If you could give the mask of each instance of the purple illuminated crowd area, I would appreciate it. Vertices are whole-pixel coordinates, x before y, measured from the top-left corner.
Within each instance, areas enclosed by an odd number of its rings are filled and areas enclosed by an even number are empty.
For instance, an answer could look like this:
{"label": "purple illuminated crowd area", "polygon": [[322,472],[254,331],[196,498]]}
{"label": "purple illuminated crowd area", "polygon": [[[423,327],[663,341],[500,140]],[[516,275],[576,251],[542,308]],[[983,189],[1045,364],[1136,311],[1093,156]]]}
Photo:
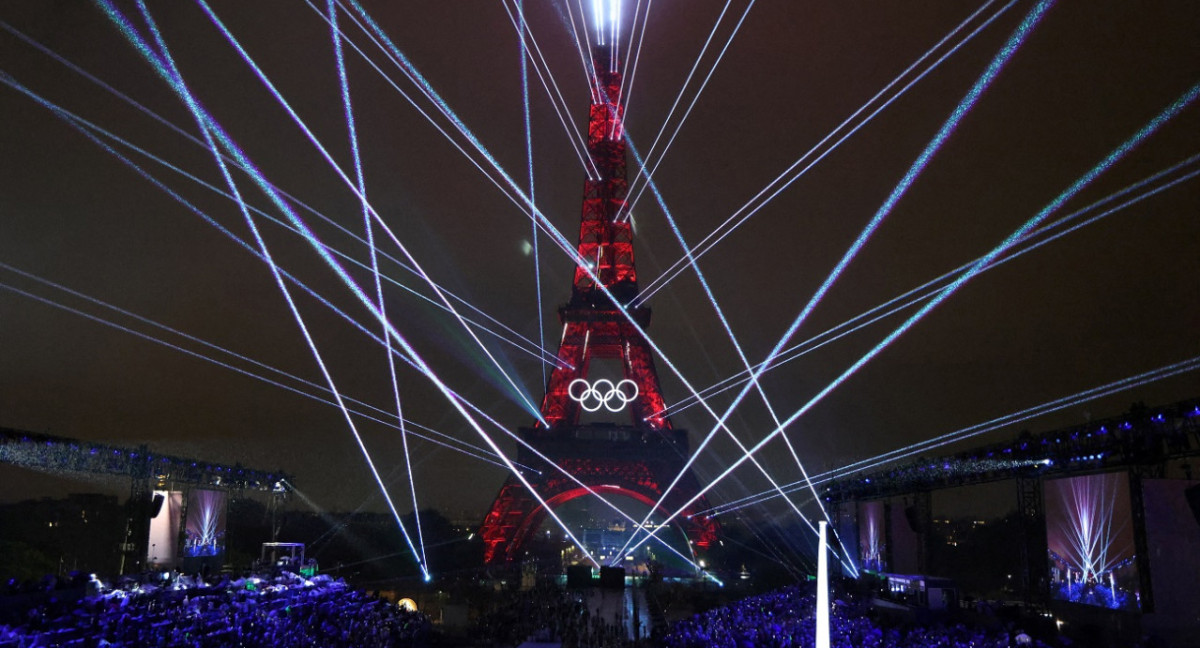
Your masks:
{"label": "purple illuminated crowd area", "polygon": [[184,575],[147,575],[143,581],[125,581],[111,588],[93,577],[85,582],[87,597],[69,596],[73,583],[57,583],[48,578],[37,591],[18,591],[14,582],[6,585],[8,595],[37,597],[41,602],[28,608],[19,621],[0,625],[0,648],[41,646],[82,647],[102,646],[130,648],[152,646],[224,648],[238,646],[360,648],[414,647],[427,646],[432,626],[425,616],[371,596],[325,574],[309,579],[287,572],[269,577],[222,578],[211,583]]}
{"label": "purple illuminated crowd area", "polygon": [[[815,645],[815,589],[811,584],[792,586],[723,606],[674,624],[661,643],[665,648],[775,648],[810,647]],[[1051,645],[1035,639],[1016,626],[989,630],[960,623],[948,624],[935,623],[923,624],[888,622],[874,613],[869,601],[844,593],[836,594],[831,606],[830,623],[831,646],[838,648],[1006,648],[1012,646],[1029,646],[1047,648]]]}

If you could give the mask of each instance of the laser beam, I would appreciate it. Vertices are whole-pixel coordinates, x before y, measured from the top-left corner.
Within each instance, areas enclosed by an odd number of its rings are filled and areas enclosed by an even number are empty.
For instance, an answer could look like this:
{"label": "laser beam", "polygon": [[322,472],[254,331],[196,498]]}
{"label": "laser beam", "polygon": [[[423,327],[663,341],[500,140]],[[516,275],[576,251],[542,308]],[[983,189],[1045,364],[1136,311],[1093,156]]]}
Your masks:
{"label": "laser beam", "polygon": [[[330,256],[304,223],[294,212],[272,189],[263,176],[213,118],[209,115],[194,100],[188,102],[189,109],[195,109],[195,113],[204,126],[205,130],[215,136],[226,150],[237,158],[243,167],[253,171],[252,180],[292,222],[303,232],[314,250],[368,310],[374,311],[372,302],[339,264]],[[547,505],[473,418],[447,387],[402,335],[389,324],[388,331],[423,373],[502,460],[513,474],[527,487],[543,507]],[[183,98],[187,89],[178,87],[173,78],[139,34],[111,4],[111,0],[97,0],[105,5],[106,13],[127,39],[176,93]],[[594,565],[598,563],[551,509],[547,507],[547,512]]]}
{"label": "laser beam", "polygon": [[[719,420],[681,470],[686,471],[713,437],[716,431],[757,383],[758,378],[773,361],[867,241],[957,126],[961,120],[974,105],[983,91],[987,88],[1051,5],[1054,0],[1042,0],[1031,11],[959,103],[934,137],[925,148],[870,221],[789,327],[759,368],[750,375],[749,381],[733,400]],[[787,426],[776,426],[770,438]],[[669,486],[662,497],[666,496]]]}
{"label": "laser beam", "polygon": [[[705,237],[694,247],[693,252],[697,259],[705,254],[800,178],[919,82],[1015,4],[1017,0],[1012,0],[997,11],[865,117],[801,169],[795,170],[889,90],[970,23],[995,0],[991,0],[953,29],[832,130]],[[643,303],[686,270],[686,258],[680,257],[664,272],[647,284],[637,303]],[[783,181],[791,173],[791,177]]]}
{"label": "laser beam", "polygon": [[[1066,202],[1194,101],[1200,94],[1200,83],[1191,87],[1179,98],[1087,172],[1024,224],[929,301],[924,306],[802,406],[778,427],[751,448],[749,454],[755,453],[839,386],[971,279],[984,267],[1013,246]],[[674,515],[678,515],[744,462],[747,457],[740,457],[685,503]],[[1039,4],[1022,25],[1029,23],[1030,19],[1049,2]]]}

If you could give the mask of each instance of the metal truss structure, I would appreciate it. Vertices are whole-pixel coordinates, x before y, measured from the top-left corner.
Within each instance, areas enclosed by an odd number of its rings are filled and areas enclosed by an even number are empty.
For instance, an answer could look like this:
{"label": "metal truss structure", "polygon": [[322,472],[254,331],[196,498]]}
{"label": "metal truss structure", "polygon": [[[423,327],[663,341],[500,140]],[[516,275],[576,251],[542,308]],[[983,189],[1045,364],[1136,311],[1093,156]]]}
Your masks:
{"label": "metal truss structure", "polygon": [[225,465],[189,458],[153,453],[146,444],[131,448],[0,427],[0,462],[34,470],[128,477],[131,483],[130,497],[127,503],[129,518],[129,542],[125,544],[126,564],[136,569],[145,557],[149,534],[150,520],[153,515],[152,490],[155,486],[272,492],[287,488],[292,476],[281,471],[264,471],[244,467],[239,464]]}
{"label": "metal truss structure", "polygon": [[950,456],[921,459],[896,467],[831,482],[825,490],[825,499],[836,504],[917,494],[926,496],[934,490],[1015,479],[1021,536],[1022,585],[1027,601],[1045,604],[1049,599],[1049,585],[1046,572],[1046,519],[1043,486],[1045,479],[1126,470],[1129,476],[1132,521],[1143,612],[1152,612],[1154,607],[1149,550],[1146,534],[1142,484],[1145,478],[1162,478],[1169,461],[1200,455],[1200,398],[1154,408],[1136,406],[1126,415],[1035,435],[1024,433],[1012,441],[985,446]]}
{"label": "metal truss structure", "polygon": [[824,496],[828,502],[884,498],[917,492],[1022,478],[1057,477],[1164,465],[1171,460],[1200,455],[1200,398],[1154,408],[1138,407],[1126,415],[1034,435],[1025,432],[1014,440],[980,447],[953,455],[920,459],[890,468],[832,481],[825,487]]}

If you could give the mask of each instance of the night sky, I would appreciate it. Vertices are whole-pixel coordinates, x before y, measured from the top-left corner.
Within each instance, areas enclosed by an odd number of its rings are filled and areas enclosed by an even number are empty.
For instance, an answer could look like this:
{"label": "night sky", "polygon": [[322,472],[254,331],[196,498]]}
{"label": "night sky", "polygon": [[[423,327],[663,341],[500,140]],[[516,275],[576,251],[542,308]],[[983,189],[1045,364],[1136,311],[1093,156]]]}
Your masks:
{"label": "night sky", "polygon": [[[998,268],[966,285],[788,430],[808,467],[817,472],[1200,354],[1200,181],[1191,179]],[[1185,0],[1149,2],[1059,2],[1046,15],[800,330],[798,342],[985,253],[1200,80],[1200,4]],[[266,266],[43,107],[8,86],[0,87],[0,262],[317,383],[324,381]],[[292,472],[298,489],[325,508],[383,507],[341,412],[335,408],[0,288],[0,425]],[[754,5],[654,177],[687,242],[703,238],[982,4],[956,0],[803,2],[763,0]],[[1033,5],[1021,0],[703,257],[700,264],[748,357],[762,360]],[[346,63],[370,200],[430,275],[447,288],[527,338],[538,339],[538,311],[529,219],[352,49]],[[511,176],[527,185],[519,43],[501,2],[368,2],[366,8]],[[273,183],[357,234],[363,230],[360,205],[196,4],[149,2],[188,84]],[[353,168],[328,25],[304,2],[220,2],[211,5],[347,173]],[[0,19],[194,135],[199,132],[186,109],[97,7],[88,2],[4,2]],[[0,31],[0,70],[36,93],[218,187],[225,185],[209,153],[6,31]],[[648,150],[725,3],[705,0],[658,0],[652,5],[626,123],[636,146]],[[387,305],[393,322],[448,384],[511,429],[533,423],[499,373],[452,318],[392,286]],[[694,386],[703,387],[743,368],[694,275],[688,272],[654,297],[651,335]],[[530,88],[536,202],[570,241],[576,240],[584,173],[536,76]],[[394,412],[384,350],[306,295],[300,307],[341,392]],[[501,468],[419,441],[412,442],[420,504],[481,517],[506,475]],[[790,415],[902,321],[893,316],[769,373],[763,384],[781,416]],[[1200,152],[1200,107],[1193,104],[1057,212],[1063,216]],[[585,123],[589,96],[561,2],[532,1],[525,10],[577,128]],[[1093,401],[981,438],[984,442],[1122,413],[1136,400],[1159,405],[1200,395],[1200,378],[1193,372]],[[303,241],[273,224],[261,228],[280,263],[374,332],[378,326]],[[398,380],[406,418],[478,445],[480,440],[422,375],[402,366]],[[660,211],[646,195],[635,213],[637,266],[644,286],[682,254]],[[261,370],[0,267],[0,282],[257,372]],[[235,204],[133,152],[132,159],[241,238],[250,234]],[[543,238],[541,272],[547,347],[554,352],[559,331],[554,308],[569,297],[572,262]],[[401,503],[408,500],[399,432],[361,419],[359,428]],[[128,485],[81,483],[2,467],[4,500]],[[536,403],[545,389],[534,357],[485,334],[483,339]],[[771,431],[762,403],[749,400],[730,421],[748,443]],[[734,1],[684,98],[685,107],[746,6]],[[366,262],[366,247],[301,211],[324,242]],[[712,492],[714,503],[738,497],[765,482],[747,467]],[[724,439],[696,465],[702,481],[737,457]],[[348,33],[406,93],[414,89],[352,25]],[[673,418],[698,443],[713,421],[698,407]],[[790,482],[800,474],[777,443],[764,454],[772,473]],[[660,360],[658,368],[668,404],[688,393]],[[420,280],[384,261],[386,274],[426,295]],[[270,211],[262,193],[241,182],[249,203]],[[1005,6],[995,1],[970,26]]]}

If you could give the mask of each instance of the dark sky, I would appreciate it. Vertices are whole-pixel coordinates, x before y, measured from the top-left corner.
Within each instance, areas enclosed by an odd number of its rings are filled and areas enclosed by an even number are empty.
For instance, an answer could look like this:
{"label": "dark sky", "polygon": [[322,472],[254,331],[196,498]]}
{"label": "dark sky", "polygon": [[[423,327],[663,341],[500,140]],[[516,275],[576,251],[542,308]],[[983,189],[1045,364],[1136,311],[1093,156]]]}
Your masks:
{"label": "dark sky", "polygon": [[[788,430],[810,469],[823,470],[1200,354],[1200,185],[1193,179],[1047,245],[968,284]],[[1200,79],[1200,4],[1184,0],[1141,2],[1058,2],[988,89],[799,333],[802,340],[986,252]],[[0,88],[0,261],[305,378],[323,380],[265,266],[44,108],[8,87]],[[291,471],[299,488],[324,508],[382,505],[339,410],[8,291],[0,289],[0,425]],[[762,2],[755,5],[661,165],[656,180],[687,242],[699,241],[980,5],[959,1]],[[702,267],[749,357],[763,358],[1033,4],[1022,0],[705,256]],[[526,337],[537,338],[537,308],[529,220],[358,55],[348,51],[348,69],[369,193],[375,207],[434,279]],[[509,174],[526,181],[518,41],[500,2],[370,2],[366,7]],[[273,182],[349,229],[362,231],[359,204],[199,9],[191,3],[149,3],[189,85]],[[213,2],[213,8],[345,169],[352,165],[328,26],[302,2]],[[0,19],[194,134],[188,111],[90,2],[4,2]],[[224,185],[208,153],[7,32],[0,32],[0,69],[33,91],[219,187]],[[627,122],[634,143],[648,150],[724,2],[657,0],[650,15]],[[473,341],[449,318],[397,288],[387,293],[393,321],[448,384],[512,429],[532,422]],[[687,274],[654,297],[651,335],[695,387],[706,386],[742,367],[693,275]],[[537,204],[572,242],[577,232],[583,175],[544,91],[530,87]],[[393,406],[383,350],[306,296],[299,303],[341,391],[387,410]],[[420,503],[481,516],[505,476],[497,467],[421,442],[413,442]],[[902,321],[893,317],[786,365],[763,380],[782,417],[798,408]],[[1064,215],[1200,152],[1200,106],[1193,105],[1059,211]],[[586,119],[588,91],[558,2],[528,2],[529,19],[577,126]],[[1200,379],[1192,373],[1117,394],[993,434],[985,440],[1122,413],[1134,401],[1158,404],[1200,395]],[[368,326],[369,319],[313,253],[291,233],[262,225],[279,262]],[[476,444],[481,441],[423,378],[405,367],[399,382],[407,418]],[[681,255],[660,211],[645,199],[637,209],[637,261],[643,285]],[[241,237],[249,233],[234,204],[141,157],[148,170]],[[542,289],[551,352],[559,331],[553,308],[569,296],[571,261],[543,241]],[[406,502],[399,433],[364,420],[363,438]],[[149,333],[150,328],[1,268],[1,282]],[[92,488],[4,467],[6,500]],[[534,401],[541,401],[543,375],[532,356],[484,336]],[[743,440],[756,441],[771,429],[760,403],[748,402],[731,420]],[[717,502],[762,487],[761,477],[742,469],[712,494]],[[702,478],[737,458],[729,442],[719,442],[697,464]],[[365,248],[305,214],[325,241],[365,261]],[[781,445],[771,445],[765,462],[781,480],[799,477]],[[694,407],[674,417],[699,442],[712,420]],[[406,92],[413,90],[360,33],[353,36]],[[687,389],[659,362],[667,402],[683,398]],[[746,4],[738,0],[717,34],[721,45]],[[417,279],[388,263],[388,275],[425,293]],[[243,182],[249,202],[266,210],[268,202]],[[170,334],[156,333],[192,350],[219,355]]]}

